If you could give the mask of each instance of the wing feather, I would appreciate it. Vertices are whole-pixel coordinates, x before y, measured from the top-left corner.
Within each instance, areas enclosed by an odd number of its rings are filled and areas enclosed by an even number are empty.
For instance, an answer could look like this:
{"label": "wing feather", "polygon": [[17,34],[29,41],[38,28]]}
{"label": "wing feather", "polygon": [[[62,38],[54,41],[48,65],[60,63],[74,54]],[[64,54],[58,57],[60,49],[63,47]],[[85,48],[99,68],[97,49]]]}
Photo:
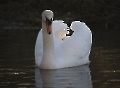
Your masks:
{"label": "wing feather", "polygon": [[72,22],[71,27],[73,31],[74,29],[74,32],[72,36],[68,39],[63,42],[60,47],[61,47],[62,51],[63,51],[65,59],[66,58],[79,58],[83,57],[89,53],[90,51],[92,41],[91,43],[92,39],[91,34],[91,32],[85,23],[77,21],[73,21],[75,22]]}

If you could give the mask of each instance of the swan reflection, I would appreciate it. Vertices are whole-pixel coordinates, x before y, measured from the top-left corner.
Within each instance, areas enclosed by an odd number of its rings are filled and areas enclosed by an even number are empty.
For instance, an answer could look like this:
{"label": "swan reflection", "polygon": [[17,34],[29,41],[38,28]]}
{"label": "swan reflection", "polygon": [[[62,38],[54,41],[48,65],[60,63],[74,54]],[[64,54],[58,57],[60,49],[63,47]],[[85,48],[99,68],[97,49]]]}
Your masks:
{"label": "swan reflection", "polygon": [[50,87],[59,88],[57,87],[61,88],[65,87],[66,88],[74,88],[72,87],[77,88],[92,88],[91,77],[90,72],[89,65],[85,65],[81,66],[72,68],[68,68],[53,70],[40,70],[37,66],[35,69],[35,77],[36,87],[38,88],[42,88],[46,87],[44,88],[48,87],[46,88]]}

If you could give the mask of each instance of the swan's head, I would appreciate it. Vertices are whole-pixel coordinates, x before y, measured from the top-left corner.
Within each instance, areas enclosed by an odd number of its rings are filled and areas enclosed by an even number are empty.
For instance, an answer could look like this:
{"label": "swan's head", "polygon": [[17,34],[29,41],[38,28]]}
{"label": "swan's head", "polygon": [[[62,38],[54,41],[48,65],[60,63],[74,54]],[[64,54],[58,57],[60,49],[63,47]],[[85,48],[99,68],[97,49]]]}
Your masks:
{"label": "swan's head", "polygon": [[44,12],[43,10],[42,17],[42,23],[43,21],[46,25],[48,35],[49,34],[53,33],[52,32],[52,28],[51,27],[53,19],[53,12],[50,10],[45,10]]}

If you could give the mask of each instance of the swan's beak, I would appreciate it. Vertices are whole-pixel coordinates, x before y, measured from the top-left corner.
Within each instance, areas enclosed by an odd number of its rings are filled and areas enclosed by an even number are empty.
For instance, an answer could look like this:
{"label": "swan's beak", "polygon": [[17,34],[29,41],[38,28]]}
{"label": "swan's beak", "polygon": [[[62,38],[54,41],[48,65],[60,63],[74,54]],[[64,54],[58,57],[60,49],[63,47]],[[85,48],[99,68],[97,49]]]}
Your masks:
{"label": "swan's beak", "polygon": [[46,23],[47,33],[50,34],[52,33],[52,29],[51,24],[52,26],[52,20],[46,19]]}

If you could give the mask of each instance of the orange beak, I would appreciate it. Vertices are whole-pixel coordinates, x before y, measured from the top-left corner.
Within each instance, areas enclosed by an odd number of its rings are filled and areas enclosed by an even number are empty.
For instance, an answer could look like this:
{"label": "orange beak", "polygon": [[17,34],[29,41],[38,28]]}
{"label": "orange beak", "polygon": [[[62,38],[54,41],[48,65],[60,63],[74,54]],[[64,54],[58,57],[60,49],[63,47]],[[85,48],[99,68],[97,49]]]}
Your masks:
{"label": "orange beak", "polygon": [[52,29],[51,24],[50,25],[47,21],[46,23],[47,33],[50,34],[52,33]]}
{"label": "orange beak", "polygon": [[52,22],[52,18],[50,19],[49,20],[46,16],[46,23],[47,33],[50,34],[52,33],[52,26],[51,28]]}

